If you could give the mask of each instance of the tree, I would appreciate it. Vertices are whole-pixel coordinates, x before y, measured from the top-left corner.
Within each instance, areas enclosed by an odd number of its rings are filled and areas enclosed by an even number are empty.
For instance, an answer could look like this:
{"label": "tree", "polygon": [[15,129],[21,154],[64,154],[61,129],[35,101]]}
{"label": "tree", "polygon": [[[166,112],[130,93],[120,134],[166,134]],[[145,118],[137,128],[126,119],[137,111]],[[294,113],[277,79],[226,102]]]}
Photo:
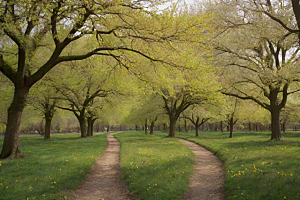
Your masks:
{"label": "tree", "polygon": [[[277,25],[274,21],[258,12],[249,10],[244,4],[234,4],[232,10],[239,8],[239,12],[235,11],[235,17],[229,16],[230,20],[222,23],[230,23],[231,28],[227,28],[218,38],[215,42],[216,47],[221,53],[219,56],[220,65],[226,66],[225,70],[227,74],[224,76],[228,83],[224,87],[221,93],[236,97],[245,100],[251,100],[267,110],[271,113],[271,124],[272,130],[271,139],[281,140],[280,121],[280,112],[285,106],[289,95],[298,91],[299,89],[296,84],[299,79],[298,75],[299,71],[295,66],[298,62],[298,56],[299,46],[297,43],[297,38],[293,37],[290,33],[286,33],[282,27]],[[226,19],[227,15],[222,17]]]}
{"label": "tree", "polygon": [[44,128],[44,133],[43,131],[44,139],[46,140],[50,139],[51,127],[52,120],[54,116],[56,109],[55,111],[55,106],[57,102],[57,100],[55,97],[57,91],[53,88],[50,87],[42,82],[40,82],[33,87],[29,94],[29,102],[28,104],[36,109],[41,112],[44,116],[45,121]]}
{"label": "tree", "polygon": [[[146,5],[152,8],[162,2],[149,0],[143,1],[79,1],[64,1],[60,0],[50,1],[26,1],[6,0],[0,2],[0,35],[1,39],[0,70],[14,85],[15,90],[13,100],[8,110],[8,115],[6,132],[0,158],[14,158],[23,157],[19,147],[19,129],[21,121],[21,116],[25,106],[30,88],[58,64],[74,60],[82,60],[92,56],[99,56],[110,57],[117,60],[119,64],[138,75],[138,64],[132,61],[139,56],[153,61],[174,65],[171,61],[154,51],[157,45],[166,49],[173,48],[169,43],[180,39],[187,29],[192,29],[195,25],[191,17],[183,19],[182,23],[170,23],[174,19],[174,13],[167,15],[157,14],[155,9],[145,9]],[[90,45],[88,51],[81,51],[74,46],[84,38],[89,38]],[[78,52],[66,55],[65,50],[72,48]],[[46,48],[48,51],[39,51]],[[17,61],[14,59],[17,54]]]}
{"label": "tree", "polygon": [[183,117],[184,118],[189,120],[195,127],[196,133],[196,137],[200,136],[199,135],[199,129],[201,125],[202,125],[210,119],[209,115],[208,117],[207,115],[207,111],[203,109],[199,108],[194,109],[190,112],[190,116],[184,114]]}
{"label": "tree", "polygon": [[183,112],[189,107],[193,105],[197,105],[207,103],[213,99],[218,98],[218,94],[217,90],[218,86],[216,82],[216,78],[214,73],[209,68],[209,66],[200,66],[194,70],[190,71],[179,72],[175,74],[170,74],[170,79],[165,79],[168,86],[162,87],[159,92],[164,102],[164,108],[169,118],[170,128],[168,137],[175,137],[176,123],[182,112]]}
{"label": "tree", "polygon": [[253,5],[255,5],[256,11],[262,13],[267,16],[272,20],[277,23],[285,29],[285,31],[289,32],[291,34],[295,34],[298,38],[298,42],[300,45],[300,5],[298,1],[286,1],[283,3],[280,1],[272,1],[268,0],[267,2],[263,1],[253,1]]}

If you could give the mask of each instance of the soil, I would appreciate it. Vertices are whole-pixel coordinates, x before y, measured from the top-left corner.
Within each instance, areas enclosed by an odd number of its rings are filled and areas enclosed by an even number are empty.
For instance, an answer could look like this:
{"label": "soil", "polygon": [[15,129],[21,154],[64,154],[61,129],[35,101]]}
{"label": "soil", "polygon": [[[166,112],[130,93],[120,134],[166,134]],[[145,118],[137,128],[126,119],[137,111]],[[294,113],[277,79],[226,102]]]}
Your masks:
{"label": "soil", "polygon": [[101,157],[98,158],[96,162],[92,167],[90,172],[87,176],[86,180],[82,183],[73,195],[67,199],[78,200],[124,200],[131,199],[134,197],[128,194],[127,188],[124,182],[120,180],[121,175],[119,166],[120,160],[119,153],[120,149],[120,145],[119,141],[114,138],[113,133],[107,135],[108,142],[109,142],[108,146]]}
{"label": "soil", "polygon": [[182,139],[177,139],[185,145],[191,149],[195,156],[195,160],[194,171],[190,178],[190,182],[187,193],[184,194],[184,200],[226,200],[226,195],[223,189],[225,178],[225,172],[222,163],[217,156],[216,156],[211,152],[195,143],[187,141]]}

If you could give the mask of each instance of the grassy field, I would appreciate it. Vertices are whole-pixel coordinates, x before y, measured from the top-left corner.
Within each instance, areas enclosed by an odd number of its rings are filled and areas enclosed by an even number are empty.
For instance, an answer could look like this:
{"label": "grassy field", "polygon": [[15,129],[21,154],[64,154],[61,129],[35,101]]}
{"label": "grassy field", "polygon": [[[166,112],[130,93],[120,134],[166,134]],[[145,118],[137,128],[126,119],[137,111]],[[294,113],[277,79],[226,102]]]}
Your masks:
{"label": "grassy field", "polygon": [[270,141],[270,132],[244,132],[234,133],[234,138],[228,138],[230,133],[210,132],[200,132],[200,137],[196,138],[194,133],[176,133],[176,137],[181,137],[199,144],[205,147],[213,152],[223,160],[226,173],[225,191],[226,191],[228,200],[238,199],[265,200],[280,200],[284,199],[293,200],[300,199],[300,132],[289,132],[283,134],[283,141]]}
{"label": "grassy field", "polygon": [[141,199],[148,200],[162,200],[173,199],[171,200],[182,199],[183,194],[186,190],[189,176],[191,175],[193,169],[194,159],[194,155],[189,149],[176,139],[157,135],[145,135],[144,133],[132,131],[133,132],[126,132],[115,135],[115,136],[121,143],[121,168],[123,176],[128,185],[128,189],[133,193],[138,195]]}
{"label": "grassy field", "polygon": [[[56,199],[67,198],[67,196],[71,191],[76,189],[85,176],[89,171],[91,166],[95,161],[97,157],[101,155],[104,150],[107,146],[106,133],[85,139],[81,139],[79,134],[70,134],[66,135],[52,135],[50,141],[45,141],[41,136],[31,137],[20,137],[21,152],[26,155],[26,159],[0,160],[0,200],[11,199],[16,200],[23,199]],[[0,137],[0,147],[2,150],[3,137]]]}

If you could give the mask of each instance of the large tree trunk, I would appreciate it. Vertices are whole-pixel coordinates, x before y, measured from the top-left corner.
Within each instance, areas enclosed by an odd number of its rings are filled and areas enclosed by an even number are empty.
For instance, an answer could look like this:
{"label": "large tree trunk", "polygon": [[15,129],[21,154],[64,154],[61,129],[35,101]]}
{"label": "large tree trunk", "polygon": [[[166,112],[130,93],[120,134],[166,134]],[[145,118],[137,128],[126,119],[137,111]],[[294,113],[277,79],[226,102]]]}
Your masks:
{"label": "large tree trunk", "polygon": [[135,125],[135,130],[138,131],[138,127],[139,126]]}
{"label": "large tree trunk", "polygon": [[271,136],[271,140],[273,139],[277,140],[281,140],[281,136],[280,119],[280,110],[278,108],[274,107],[272,108],[271,109],[271,132],[272,130]]}
{"label": "large tree trunk", "polygon": [[45,132],[44,139],[46,140],[50,139],[51,127],[52,118],[46,117],[46,113],[45,116]]}
{"label": "large tree trunk", "polygon": [[24,157],[21,152],[20,150],[19,143],[20,127],[22,114],[24,109],[26,105],[27,96],[29,91],[29,88],[22,87],[20,88],[16,87],[15,90],[13,100],[8,110],[7,126],[6,129],[2,150],[0,155],[0,159],[9,158],[17,158]]}
{"label": "large tree trunk", "polygon": [[176,119],[170,118],[170,126],[169,133],[168,137],[175,137],[176,123],[177,120]]}
{"label": "large tree trunk", "polygon": [[83,117],[85,116],[81,117],[77,120],[79,120],[80,127],[81,135],[82,138],[86,138],[87,136],[87,123],[85,117]]}

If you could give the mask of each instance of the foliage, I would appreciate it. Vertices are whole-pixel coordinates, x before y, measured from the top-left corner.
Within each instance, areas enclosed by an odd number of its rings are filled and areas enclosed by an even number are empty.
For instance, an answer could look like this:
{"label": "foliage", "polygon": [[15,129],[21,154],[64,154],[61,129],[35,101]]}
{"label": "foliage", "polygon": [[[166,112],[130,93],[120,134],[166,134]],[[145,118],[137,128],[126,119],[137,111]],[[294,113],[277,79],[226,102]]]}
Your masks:
{"label": "foliage", "polygon": [[[67,198],[71,191],[75,190],[83,180],[98,156],[101,156],[107,145],[106,134],[98,135],[92,138],[84,139],[80,139],[78,134],[68,134],[64,135],[53,135],[51,140],[46,141],[41,137],[20,137],[21,145],[22,148],[27,157],[26,159],[0,160],[0,199],[54,199]],[[1,145],[4,139],[1,136],[0,141]]]}
{"label": "foliage", "polygon": [[116,134],[115,136],[121,143],[121,150],[120,154],[121,158],[121,168],[123,177],[128,185],[128,189],[135,194],[136,194],[142,199],[181,199],[184,192],[186,191],[189,177],[193,170],[194,156],[190,150],[176,139],[163,137],[158,135],[145,136],[145,134],[141,132],[127,132],[125,133]]}

